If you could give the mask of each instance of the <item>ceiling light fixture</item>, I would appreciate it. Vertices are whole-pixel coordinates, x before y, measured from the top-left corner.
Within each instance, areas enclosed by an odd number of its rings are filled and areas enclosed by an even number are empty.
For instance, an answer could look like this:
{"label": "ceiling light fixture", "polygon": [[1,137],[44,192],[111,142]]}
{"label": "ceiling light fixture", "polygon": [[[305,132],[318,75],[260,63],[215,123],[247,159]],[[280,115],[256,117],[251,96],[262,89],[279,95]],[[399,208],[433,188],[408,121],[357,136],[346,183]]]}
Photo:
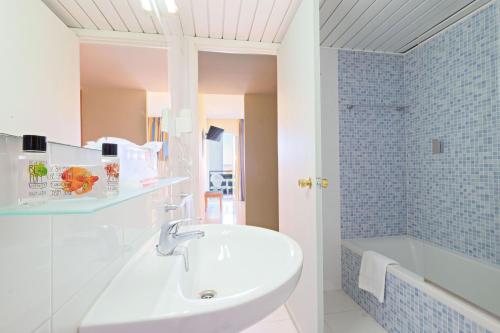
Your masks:
{"label": "ceiling light fixture", "polygon": [[165,4],[169,13],[173,14],[177,13],[178,9],[178,7],[175,1],[176,0],[165,0]]}
{"label": "ceiling light fixture", "polygon": [[141,4],[143,9],[144,10],[148,12],[152,12],[153,9],[151,4],[150,0],[141,0]]}

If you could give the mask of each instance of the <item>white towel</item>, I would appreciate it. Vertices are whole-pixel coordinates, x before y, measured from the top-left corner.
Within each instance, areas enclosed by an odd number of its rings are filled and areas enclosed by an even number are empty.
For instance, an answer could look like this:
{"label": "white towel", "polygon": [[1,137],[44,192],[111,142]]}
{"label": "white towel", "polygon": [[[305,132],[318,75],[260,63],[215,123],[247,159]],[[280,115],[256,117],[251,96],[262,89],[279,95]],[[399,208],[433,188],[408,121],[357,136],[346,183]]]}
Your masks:
{"label": "white towel", "polygon": [[384,302],[385,286],[385,282],[387,266],[393,264],[399,264],[394,260],[386,257],[374,251],[366,251],[363,252],[359,277],[359,288],[369,292],[375,296],[381,304]]}

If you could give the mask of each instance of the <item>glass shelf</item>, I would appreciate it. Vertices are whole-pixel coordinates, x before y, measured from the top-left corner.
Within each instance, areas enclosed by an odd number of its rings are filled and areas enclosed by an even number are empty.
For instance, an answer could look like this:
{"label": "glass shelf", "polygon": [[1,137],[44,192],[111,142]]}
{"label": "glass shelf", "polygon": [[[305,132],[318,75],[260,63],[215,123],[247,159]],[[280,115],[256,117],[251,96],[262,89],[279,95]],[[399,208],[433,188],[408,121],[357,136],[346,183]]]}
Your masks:
{"label": "glass shelf", "polygon": [[90,197],[78,199],[58,200],[53,200],[39,205],[29,206],[13,206],[0,208],[0,216],[19,216],[42,215],[56,215],[79,214],[90,214],[140,196],[154,192],[168,186],[173,185],[188,180],[188,177],[175,177],[160,179],[155,183],[143,188],[131,190],[126,190],[120,191],[119,195],[107,198],[92,198]]}

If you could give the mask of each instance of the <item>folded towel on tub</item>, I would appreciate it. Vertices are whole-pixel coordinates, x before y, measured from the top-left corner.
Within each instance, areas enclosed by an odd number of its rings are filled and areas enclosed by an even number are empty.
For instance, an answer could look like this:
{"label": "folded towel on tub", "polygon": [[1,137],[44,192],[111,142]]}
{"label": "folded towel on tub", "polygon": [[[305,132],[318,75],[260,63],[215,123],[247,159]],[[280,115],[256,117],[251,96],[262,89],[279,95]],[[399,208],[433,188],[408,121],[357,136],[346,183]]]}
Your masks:
{"label": "folded towel on tub", "polygon": [[394,260],[386,257],[374,251],[366,251],[363,252],[359,277],[359,288],[369,292],[375,296],[381,304],[384,302],[385,286],[385,282],[387,266],[393,264],[399,264]]}

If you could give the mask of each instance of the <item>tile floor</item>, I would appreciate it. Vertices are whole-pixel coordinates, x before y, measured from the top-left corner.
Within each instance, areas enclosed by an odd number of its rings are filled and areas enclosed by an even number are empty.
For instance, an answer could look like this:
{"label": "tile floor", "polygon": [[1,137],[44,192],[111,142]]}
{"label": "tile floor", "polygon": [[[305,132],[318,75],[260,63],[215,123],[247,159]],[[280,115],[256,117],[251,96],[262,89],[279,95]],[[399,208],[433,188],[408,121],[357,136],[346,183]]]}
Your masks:
{"label": "tile floor", "polygon": [[298,333],[293,323],[290,318],[288,313],[285,307],[281,306],[280,308],[257,324],[241,332],[242,333]]}
{"label": "tile floor", "polygon": [[245,202],[237,201],[231,198],[224,198],[222,202],[222,209],[220,209],[219,200],[212,198],[208,200],[204,223],[211,224],[245,224]]}
{"label": "tile floor", "polygon": [[[331,291],[325,293],[325,333],[387,333],[384,329],[357,304],[347,295],[342,291]],[[287,310],[282,306],[272,314],[257,324],[241,332],[242,333],[297,333],[296,329],[288,314]]]}
{"label": "tile floor", "polygon": [[325,293],[324,301],[325,305],[325,333],[386,333],[386,331],[370,316],[356,303],[346,294],[341,290],[339,291],[330,291]]}

